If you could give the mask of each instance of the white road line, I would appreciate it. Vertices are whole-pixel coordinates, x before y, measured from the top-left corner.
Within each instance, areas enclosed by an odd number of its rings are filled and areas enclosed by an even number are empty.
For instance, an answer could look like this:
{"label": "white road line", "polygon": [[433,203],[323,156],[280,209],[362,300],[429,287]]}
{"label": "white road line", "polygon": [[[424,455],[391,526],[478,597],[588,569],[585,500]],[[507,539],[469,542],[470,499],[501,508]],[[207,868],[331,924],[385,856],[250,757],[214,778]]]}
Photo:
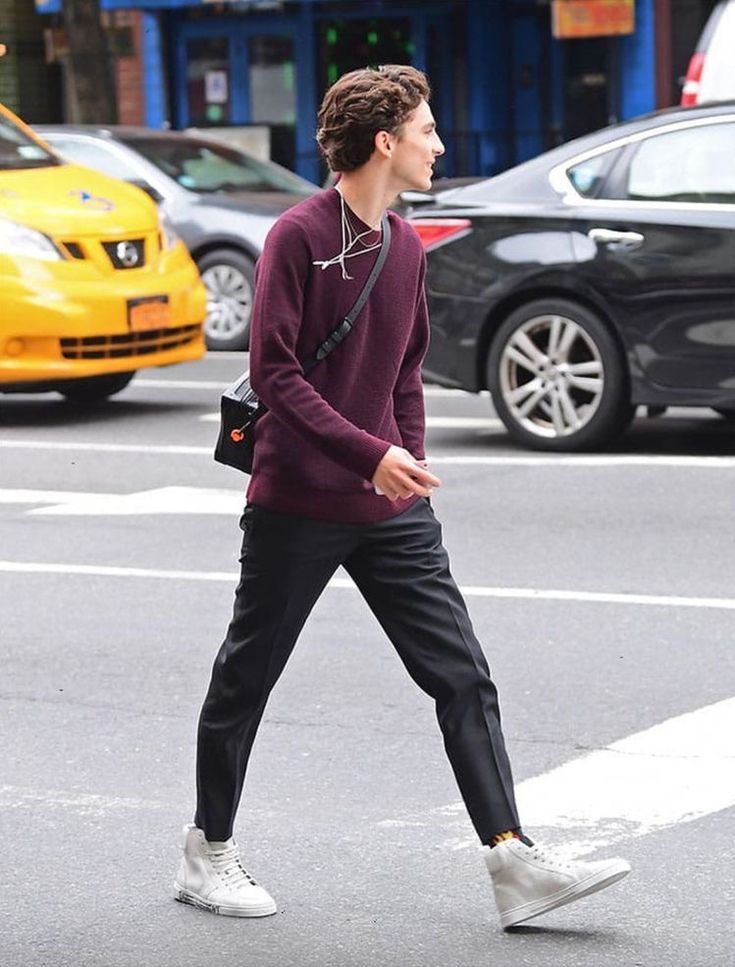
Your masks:
{"label": "white road line", "polygon": [[220,515],[235,517],[242,513],[244,502],[243,491],[172,486],[129,493],[92,493],[28,490],[0,490],[0,504],[36,504],[45,505],[27,512],[34,515],[120,516],[161,515]]}
{"label": "white road line", "polygon": [[78,452],[91,451],[123,453],[157,454],[174,455],[204,455],[212,457],[214,442],[210,446],[126,444],[108,443],[89,441],[56,441],[0,439],[0,448],[7,449],[18,449],[70,451]]}
{"label": "white road line", "polygon": [[179,581],[232,582],[236,580],[236,574],[229,572],[214,572],[159,570],[142,568],[55,563],[18,562],[5,560],[0,562],[0,572],[12,573],[57,574],[110,577],[175,580]]}
{"label": "white road line", "polygon": [[486,417],[432,416],[426,416],[425,423],[427,429],[441,428],[472,429],[499,429],[503,428],[502,422],[498,419]]}
{"label": "white road line", "polygon": [[[725,598],[651,595],[559,589],[542,589],[482,586],[461,586],[460,591],[467,597],[520,599],[534,601],[560,601],[572,603],[596,603],[620,605],[735,610],[735,598]],[[187,571],[100,565],[0,560],[0,572],[10,573],[83,575],[90,576],[235,583],[237,575],[233,572]],[[339,590],[355,590],[355,586],[349,578],[338,577],[331,580],[328,587]]]}
{"label": "white road line", "polygon": [[[609,467],[636,466],[725,469],[735,468],[735,456],[703,456],[681,455],[635,454],[538,455],[529,454],[487,455],[451,455],[433,456],[429,453],[431,465],[464,466],[492,466]],[[72,451],[88,451],[212,457],[214,443],[204,446],[149,444],[121,444],[90,441],[61,441],[18,439],[0,439],[0,449],[16,449]]]}
{"label": "white road line", "polygon": [[460,399],[461,398],[489,398],[489,391],[485,390],[475,393],[459,389],[448,388],[430,384],[424,384],[423,391],[425,396]]}
{"label": "white road line", "polygon": [[82,501],[108,495],[79,492],[18,489],[0,489],[0,504],[22,505],[27,504],[49,504],[64,503],[74,499]]}
{"label": "white road line", "polygon": [[735,457],[686,455],[633,454],[537,455],[455,455],[433,456],[429,452],[429,460],[432,465],[439,464],[478,466],[555,466],[588,468],[593,467],[602,468],[628,466],[632,467],[641,466],[722,469],[735,468]]}
{"label": "white road line", "polygon": [[[564,764],[548,772],[520,783],[516,790],[520,819],[530,836],[555,842],[564,856],[584,854],[705,817],[735,805],[735,698],[730,698],[668,720]],[[467,825],[463,803],[457,801],[424,814],[386,820],[378,824],[386,827],[423,825],[442,828],[445,833],[456,833],[445,840],[443,846],[454,849],[474,847],[477,841],[464,835]]]}
{"label": "white road line", "polygon": [[186,389],[201,389],[222,391],[231,382],[235,379],[237,374],[234,374],[231,380],[212,381],[208,380],[153,379],[145,378],[136,378],[132,385],[134,387],[157,388]]}

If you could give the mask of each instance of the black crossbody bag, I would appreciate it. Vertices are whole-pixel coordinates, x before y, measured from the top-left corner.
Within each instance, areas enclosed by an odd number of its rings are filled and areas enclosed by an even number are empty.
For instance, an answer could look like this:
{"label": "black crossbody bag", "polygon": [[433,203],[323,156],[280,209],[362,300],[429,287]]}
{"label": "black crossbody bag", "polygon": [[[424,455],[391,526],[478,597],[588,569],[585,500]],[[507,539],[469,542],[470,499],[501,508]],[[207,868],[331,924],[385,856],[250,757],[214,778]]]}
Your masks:
{"label": "black crossbody bag", "polygon": [[[220,405],[221,418],[219,434],[214,453],[214,460],[248,474],[252,472],[254,452],[254,431],[256,423],[267,410],[252,388],[247,370],[222,393]],[[382,243],[375,263],[358,298],[349,313],[318,348],[313,356],[301,361],[304,376],[308,375],[315,366],[335,349],[349,334],[382,269],[388,254],[391,232],[388,217],[384,215],[382,221]]]}

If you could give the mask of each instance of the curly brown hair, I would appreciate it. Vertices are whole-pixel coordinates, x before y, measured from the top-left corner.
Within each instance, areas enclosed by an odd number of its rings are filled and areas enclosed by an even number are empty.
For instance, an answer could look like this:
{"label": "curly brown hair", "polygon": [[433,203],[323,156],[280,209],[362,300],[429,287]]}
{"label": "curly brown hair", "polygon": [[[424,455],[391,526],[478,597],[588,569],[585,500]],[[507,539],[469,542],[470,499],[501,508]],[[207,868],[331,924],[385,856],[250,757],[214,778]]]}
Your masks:
{"label": "curly brown hair", "polygon": [[374,149],[374,137],[380,130],[395,134],[423,100],[429,100],[430,88],[427,77],[415,68],[405,65],[385,65],[378,68],[365,68],[346,73],[327,90],[319,110],[316,140],[331,170],[337,172],[353,171],[368,161]]}

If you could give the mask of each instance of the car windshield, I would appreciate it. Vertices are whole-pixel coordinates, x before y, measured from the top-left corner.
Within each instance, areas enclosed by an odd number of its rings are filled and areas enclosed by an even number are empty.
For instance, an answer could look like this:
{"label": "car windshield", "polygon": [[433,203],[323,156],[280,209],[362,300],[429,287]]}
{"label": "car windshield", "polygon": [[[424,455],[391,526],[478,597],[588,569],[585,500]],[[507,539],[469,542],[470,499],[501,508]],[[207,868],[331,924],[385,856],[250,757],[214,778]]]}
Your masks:
{"label": "car windshield", "polygon": [[314,187],[290,171],[270,162],[262,162],[227,146],[215,142],[181,138],[132,138],[124,141],[183,187],[196,192],[287,192],[306,196],[314,191]]}
{"label": "car windshield", "polygon": [[9,119],[0,113],[0,169],[24,169],[57,165],[59,161]]}

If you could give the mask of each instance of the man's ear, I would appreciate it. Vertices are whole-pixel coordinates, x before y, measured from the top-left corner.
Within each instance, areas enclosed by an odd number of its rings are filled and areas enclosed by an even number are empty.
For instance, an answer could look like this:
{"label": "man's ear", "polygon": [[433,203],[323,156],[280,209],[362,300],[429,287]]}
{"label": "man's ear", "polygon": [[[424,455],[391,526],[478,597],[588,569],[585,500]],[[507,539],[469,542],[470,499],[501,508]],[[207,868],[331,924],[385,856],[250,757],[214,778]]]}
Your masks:
{"label": "man's ear", "polygon": [[374,148],[380,156],[388,158],[392,153],[392,137],[387,131],[381,130],[376,133],[374,140]]}

